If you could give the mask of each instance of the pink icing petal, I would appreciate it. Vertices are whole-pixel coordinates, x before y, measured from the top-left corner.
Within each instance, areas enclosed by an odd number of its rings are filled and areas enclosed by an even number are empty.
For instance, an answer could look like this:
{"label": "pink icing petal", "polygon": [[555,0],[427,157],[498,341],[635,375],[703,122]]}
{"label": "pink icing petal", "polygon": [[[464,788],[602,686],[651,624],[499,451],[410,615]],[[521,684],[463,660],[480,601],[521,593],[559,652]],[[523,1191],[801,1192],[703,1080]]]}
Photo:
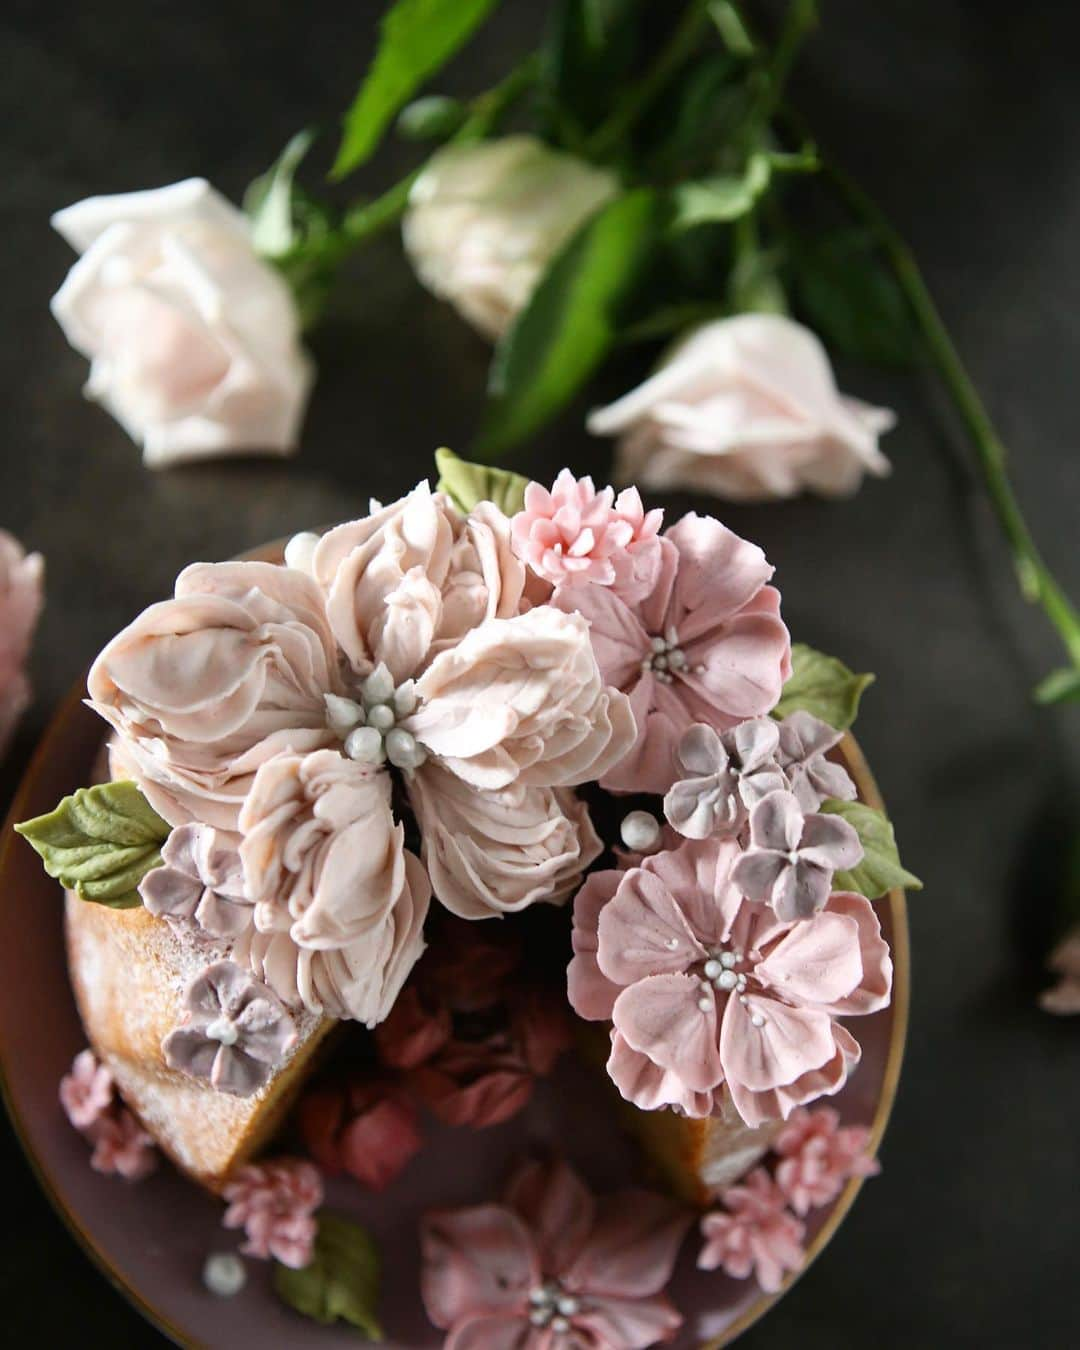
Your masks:
{"label": "pink icing petal", "polygon": [[630,692],[630,706],[638,732],[637,741],[627,753],[600,781],[601,787],[613,792],[640,792],[665,793],[678,775],[677,747],[692,718],[673,686],[664,685],[647,672],[642,674]]}
{"label": "pink icing petal", "polygon": [[[748,994],[745,1003],[735,998],[729,998],[724,1014],[720,1034],[720,1050],[724,1074],[733,1091],[736,1084],[754,1091],[769,1090],[792,1083],[805,1073],[827,1063],[835,1050],[831,1019],[826,1012],[800,1007],[789,1007],[770,998]],[[754,1019],[760,1020],[760,1026],[754,1024]]]}
{"label": "pink icing petal", "polygon": [[650,1111],[669,1105],[676,1106],[691,1118],[700,1119],[713,1115],[717,1105],[717,1092],[692,1092],[678,1075],[657,1065],[646,1055],[632,1048],[618,1031],[613,1030],[611,1040],[611,1052],[606,1065],[609,1076],[623,1097],[641,1110]]}
{"label": "pink icing petal", "polygon": [[561,1271],[561,1280],[570,1290],[605,1299],[638,1299],[658,1294],[670,1280],[681,1242],[691,1221],[691,1215],[660,1195],[646,1191],[625,1191],[601,1199],[597,1205],[595,1225],[572,1264],[551,1268]]}
{"label": "pink icing petal", "polygon": [[858,925],[855,919],[832,910],[796,924],[755,969],[755,978],[771,987],[780,997],[797,1004],[835,1005],[859,986],[863,976]]}
{"label": "pink icing petal", "polygon": [[888,945],[882,936],[880,922],[870,902],[863,895],[847,892],[835,892],[830,898],[825,912],[847,917],[856,924],[862,973],[858,986],[830,1004],[828,1011],[837,1016],[865,1015],[889,1005],[892,987],[893,967]]}
{"label": "pink icing petal", "polygon": [[567,991],[570,1004],[580,1017],[593,1021],[609,1020],[621,987],[608,979],[601,972],[597,961],[599,916],[602,910],[615,893],[622,874],[616,871],[603,871],[590,874],[575,898],[571,938],[574,954],[567,971]]}
{"label": "pink icing petal", "polygon": [[[670,894],[677,897],[682,914],[700,944],[710,950],[729,940],[735,920],[748,909],[732,876],[735,864],[742,855],[737,843],[729,838],[685,842],[675,849],[654,855],[643,862],[643,869],[662,878]],[[760,944],[747,942],[746,947]]]}
{"label": "pink icing petal", "polygon": [[630,1046],[646,1055],[662,1068],[670,1069],[693,1091],[706,1092],[718,1086],[724,1075],[718,1043],[718,1022],[716,1000],[700,981],[685,974],[653,975],[641,980],[622,992],[616,1002],[613,1015],[614,1024]]}
{"label": "pink icing petal", "polygon": [[551,599],[552,605],[566,612],[581,614],[589,624],[590,637],[597,662],[605,682],[627,691],[638,677],[642,658],[649,649],[649,637],[633,610],[607,587],[577,587],[572,590],[556,589]]}
{"label": "pink icing petal", "polygon": [[595,1233],[590,1236],[596,1217],[596,1205],[592,1196],[574,1171],[559,1159],[550,1163],[530,1162],[519,1168],[509,1180],[504,1195],[505,1203],[519,1215],[531,1232],[538,1251],[541,1268],[547,1274],[559,1274],[586,1257],[581,1248],[588,1237],[590,1253],[596,1240]]}
{"label": "pink icing petal", "polygon": [[540,1282],[541,1270],[535,1245],[523,1221],[511,1211],[499,1205],[483,1205],[456,1210],[430,1212],[421,1219],[420,1238],[422,1255],[421,1294],[428,1317],[438,1328],[449,1329],[466,1318],[472,1319],[485,1314],[519,1314],[527,1304],[528,1292]]}
{"label": "pink icing petal", "polygon": [[590,1301],[588,1310],[572,1319],[573,1325],[582,1331],[582,1339],[572,1344],[574,1350],[592,1350],[596,1347],[615,1350],[641,1350],[671,1340],[683,1323],[683,1317],[669,1300],[663,1297],[640,1299],[605,1298],[595,1303]]}
{"label": "pink icing petal", "polygon": [[470,1318],[454,1328],[444,1341],[443,1350],[554,1350],[553,1332],[532,1328],[522,1316],[481,1316]]}
{"label": "pink icing petal", "polygon": [[804,814],[793,795],[787,792],[776,792],[765,797],[754,810],[751,817],[751,840],[755,848],[786,853],[798,849],[802,838],[804,826]]}
{"label": "pink icing petal", "polygon": [[771,1121],[788,1118],[794,1109],[810,1101],[838,1092],[860,1059],[860,1047],[843,1026],[834,1023],[832,1028],[836,1049],[832,1057],[820,1068],[809,1070],[793,1082],[770,1090],[756,1092],[733,1080],[728,1084],[734,1106],[747,1125],[756,1127]]}
{"label": "pink icing petal", "polygon": [[843,818],[833,815],[811,815],[806,817],[803,829],[800,851],[808,860],[832,871],[847,870],[857,865],[863,857],[863,848],[857,831]]}
{"label": "pink icing petal", "polygon": [[702,620],[713,623],[734,615],[755,597],[775,571],[759,547],[739,537],[717,520],[690,512],[666,531],[665,538],[675,545],[679,554],[679,564],[671,601],[670,616],[682,635],[689,639],[696,635],[697,626]]}
{"label": "pink icing petal", "polygon": [[706,956],[705,949],[698,942],[665,884],[655,873],[634,869],[623,874],[614,897],[600,912],[598,928],[598,963],[601,973],[616,984],[625,986],[652,975],[681,972]]}

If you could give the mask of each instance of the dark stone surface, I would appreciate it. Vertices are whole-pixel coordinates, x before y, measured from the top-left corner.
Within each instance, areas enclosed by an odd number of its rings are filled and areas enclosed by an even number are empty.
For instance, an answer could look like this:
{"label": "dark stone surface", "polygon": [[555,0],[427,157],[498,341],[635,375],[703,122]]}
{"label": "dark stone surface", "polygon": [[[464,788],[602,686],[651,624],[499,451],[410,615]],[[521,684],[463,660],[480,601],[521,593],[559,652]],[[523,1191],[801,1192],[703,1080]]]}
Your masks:
{"label": "dark stone surface", "polygon": [[[842,367],[842,386],[897,409],[900,427],[886,441],[896,472],[849,503],[722,509],[725,520],[766,547],[784,589],[786,614],[796,634],[878,675],[858,731],[890,804],[908,863],[927,883],[912,905],[914,1000],[905,1074],[883,1155],[884,1167],[813,1271],[743,1343],[752,1347],[1054,1346],[1080,1343],[1076,1295],[1080,1026],[1054,1021],[1034,1009],[1062,839],[1076,814],[1077,714],[1032,710],[1027,690],[1059,657],[1044,624],[1018,600],[1006,556],[963,448],[952,441],[938,398],[914,379]],[[11,2],[0,20],[5,232],[0,254],[5,386],[0,412],[0,521],[49,558],[49,602],[33,664],[38,700],[2,773],[11,787],[53,705],[108,636],[168,587],[186,560],[219,557],[397,493],[425,473],[435,444],[467,445],[480,405],[486,348],[416,286],[392,237],[355,261],[335,317],[312,341],[320,372],[300,458],[146,473],[120,429],[77,395],[85,370],[48,315],[47,302],[72,259],[46,225],[49,211],[91,193],[135,189],[202,172],[233,197],[300,125],[337,117],[369,49],[375,5],[100,2],[82,7]],[[1076,436],[1080,205],[1080,93],[1062,5],[836,0],[798,78],[799,97],[818,132],[878,196],[914,244],[943,310],[1013,454],[1015,480],[1046,553],[1074,594],[1080,594]],[[11,1344],[154,1344],[155,1336],[90,1267],[53,1216],[9,1134],[0,1155],[4,1207],[0,1269],[4,1329]],[[539,28],[544,6],[515,0],[454,73],[458,87],[481,88]],[[516,461],[542,478],[563,461],[605,472],[607,447],[590,441],[571,414]],[[378,159],[363,181],[377,185],[409,161],[398,147]],[[608,377],[613,390],[636,373],[631,366]]]}

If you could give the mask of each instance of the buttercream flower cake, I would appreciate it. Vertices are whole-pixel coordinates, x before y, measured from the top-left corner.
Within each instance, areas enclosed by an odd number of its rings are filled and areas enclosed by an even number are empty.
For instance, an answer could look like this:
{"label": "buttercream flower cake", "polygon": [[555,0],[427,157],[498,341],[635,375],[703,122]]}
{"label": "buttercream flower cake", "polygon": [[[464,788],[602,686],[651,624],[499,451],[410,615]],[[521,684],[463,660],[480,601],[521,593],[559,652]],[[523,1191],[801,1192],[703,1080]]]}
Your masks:
{"label": "buttercream flower cake", "polygon": [[134,1180],[152,1170],[158,1152],[225,1201],[224,1225],[244,1230],[241,1247],[209,1257],[204,1278],[214,1294],[235,1293],[244,1282],[243,1256],[275,1261],[277,1292],[299,1311],[376,1334],[374,1241],[359,1225],[322,1207],[326,1178],[389,1194],[419,1152],[470,1129],[497,1132],[544,1100],[548,1119],[567,1063],[601,1066],[613,1086],[596,1130],[632,1133],[649,1189],[594,1196],[563,1156],[525,1157],[464,1207],[436,1194],[420,1225],[415,1291],[450,1350],[620,1350],[671,1341],[683,1321],[666,1288],[685,1234],[700,1226],[698,1265],[775,1290],[800,1265],[807,1212],[833,1201],[847,1177],[869,1173],[868,1135],[819,1102],[840,1092],[859,1064],[858,1019],[889,1003],[893,968],[872,901],[913,879],[901,869],[887,821],[858,798],[840,743],[865,682],[832,659],[790,643],[765,555],[714,518],[691,514],[669,524],[631,488],[616,495],[564,470],[550,488],[439,453],[440,480],[325,533],[293,537],[282,560],[196,564],[100,653],[89,674],[89,703],[108,727],[105,779],[19,828],[65,887],[69,970],[88,1040],[59,1094],[97,1169]]}

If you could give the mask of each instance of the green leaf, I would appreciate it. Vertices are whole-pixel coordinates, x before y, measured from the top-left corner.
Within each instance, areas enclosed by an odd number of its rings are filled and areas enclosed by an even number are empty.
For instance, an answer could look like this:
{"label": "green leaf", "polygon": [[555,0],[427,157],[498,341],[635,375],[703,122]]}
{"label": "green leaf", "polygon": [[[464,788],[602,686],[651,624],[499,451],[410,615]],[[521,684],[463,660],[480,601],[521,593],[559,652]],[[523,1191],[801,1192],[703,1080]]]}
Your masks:
{"label": "green leaf", "polygon": [[304,130],[292,137],[273,166],[249,186],[244,199],[244,208],[252,223],[252,241],[257,252],[266,257],[275,258],[285,255],[296,245],[299,235],[294,222],[293,182],[297,169],[313,143],[314,131]]}
{"label": "green leaf", "polygon": [[579,142],[611,112],[614,94],[634,73],[643,0],[561,0],[555,7],[544,49],[544,82],[551,137],[569,149],[579,149]]}
{"label": "green leaf", "polygon": [[445,138],[457,131],[467,117],[467,109],[458,99],[440,95],[432,95],[415,100],[404,107],[398,117],[396,127],[399,135],[408,140],[419,141]]}
{"label": "green leaf", "polygon": [[700,225],[732,222],[751,212],[769,188],[776,172],[814,172],[819,166],[814,150],[808,148],[798,153],[756,152],[750,156],[742,174],[718,174],[706,179],[681,183],[673,192],[675,210],[671,228],[676,231],[692,228]]}
{"label": "green leaf", "polygon": [[344,1320],[359,1329],[367,1340],[380,1341],[383,1335],[376,1313],[380,1275],[380,1258],[374,1239],[362,1228],[346,1218],[320,1211],[312,1263],[300,1271],[275,1263],[273,1277],[275,1290],[282,1300],[300,1314],[323,1324]]}
{"label": "green leaf", "polygon": [[496,454],[533,432],[582,387],[610,349],[615,336],[618,307],[632,287],[655,235],[656,198],[649,189],[638,189],[614,199],[585,223],[555,258],[524,309],[497,347],[490,378],[492,395],[477,447],[486,456]]}
{"label": "green leaf", "polygon": [[920,890],[923,883],[903,867],[900,861],[892,825],[883,813],[860,802],[846,802],[833,799],[825,802],[821,808],[822,813],[839,815],[857,830],[864,850],[863,860],[853,870],[835,873],[834,884],[835,889],[855,891],[873,900],[895,887]]}
{"label": "green leaf", "polygon": [[840,731],[846,731],[855,722],[862,693],[876,678],[871,674],[855,674],[840,661],[803,644],[792,644],[792,674],[784,685],[779,702],[773,712],[775,717],[783,717],[798,710],[805,710]]}
{"label": "green leaf", "polygon": [[452,57],[491,12],[499,0],[396,0],[381,19],[378,45],[373,62],[345,119],[342,142],[330,176],[338,180],[365,162],[374,151],[390,121],[420,86]]}
{"label": "green leaf", "polygon": [[797,296],[805,317],[827,343],[838,351],[853,358],[894,366],[912,365],[920,353],[920,339],[906,298],[868,231],[857,229],[837,231],[792,244],[791,255],[796,277]]}
{"label": "green leaf", "polygon": [[521,510],[524,504],[524,493],[529,480],[513,472],[463,460],[445,447],[435,451],[435,458],[440,477],[436,489],[448,495],[461,512],[467,514],[481,501],[492,501],[505,515],[510,516]]}
{"label": "green leaf", "polygon": [[1064,667],[1053,672],[1038,685],[1033,693],[1036,702],[1045,705],[1080,700],[1080,669],[1073,667]]}
{"label": "green leaf", "polygon": [[708,0],[707,10],[730,54],[746,59],[753,56],[756,51],[756,46],[737,7],[728,0]]}
{"label": "green leaf", "polygon": [[63,799],[52,812],[14,826],[42,858],[46,872],[83,899],[117,908],[133,908],[141,903],[137,887],[144,874],[161,863],[160,848],[171,829],[154,811],[133,782],[119,781],[81,789]]}

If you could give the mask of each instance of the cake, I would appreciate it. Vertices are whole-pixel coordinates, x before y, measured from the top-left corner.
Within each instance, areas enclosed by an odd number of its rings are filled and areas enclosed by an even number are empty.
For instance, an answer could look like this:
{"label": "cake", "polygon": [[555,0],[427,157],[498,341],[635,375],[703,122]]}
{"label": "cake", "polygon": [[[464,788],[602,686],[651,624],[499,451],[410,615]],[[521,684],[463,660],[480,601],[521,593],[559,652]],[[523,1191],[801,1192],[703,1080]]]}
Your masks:
{"label": "cake", "polygon": [[[67,964],[91,1052],[67,1087],[81,1129],[102,1115],[160,1151],[198,1184],[231,1198],[231,1215],[257,1212],[239,1200],[299,1097],[302,1131],[317,1164],[344,1166],[369,1184],[388,1184],[412,1148],[417,1099],[451,1124],[485,1128],[512,1116],[570,1043],[612,1081],[612,1112],[641,1142],[644,1170],[682,1203],[705,1210],[757,1165],[809,1103],[840,1091],[859,1059],[848,1020],[888,1004],[892,964],[871,902],[904,878],[884,816],[858,797],[842,740],[865,682],[833,659],[791,643],[764,553],[713,518],[692,513],[669,525],[630,488],[616,495],[564,470],[550,488],[439,453],[440,480],[324,533],[294,536],[279,562],[251,560],[186,567],[171,599],[153,605],[107,645],[89,672],[89,702],[104,720],[109,770],[47,815],[18,827],[66,890]],[[332,1072],[339,1032],[366,1065],[364,1083],[343,1089]],[[382,1152],[346,1138],[343,1121],[387,1112]],[[315,1229],[285,1258],[265,1243],[244,1249],[304,1267]],[[106,1105],[102,1073],[124,1104]]]}

